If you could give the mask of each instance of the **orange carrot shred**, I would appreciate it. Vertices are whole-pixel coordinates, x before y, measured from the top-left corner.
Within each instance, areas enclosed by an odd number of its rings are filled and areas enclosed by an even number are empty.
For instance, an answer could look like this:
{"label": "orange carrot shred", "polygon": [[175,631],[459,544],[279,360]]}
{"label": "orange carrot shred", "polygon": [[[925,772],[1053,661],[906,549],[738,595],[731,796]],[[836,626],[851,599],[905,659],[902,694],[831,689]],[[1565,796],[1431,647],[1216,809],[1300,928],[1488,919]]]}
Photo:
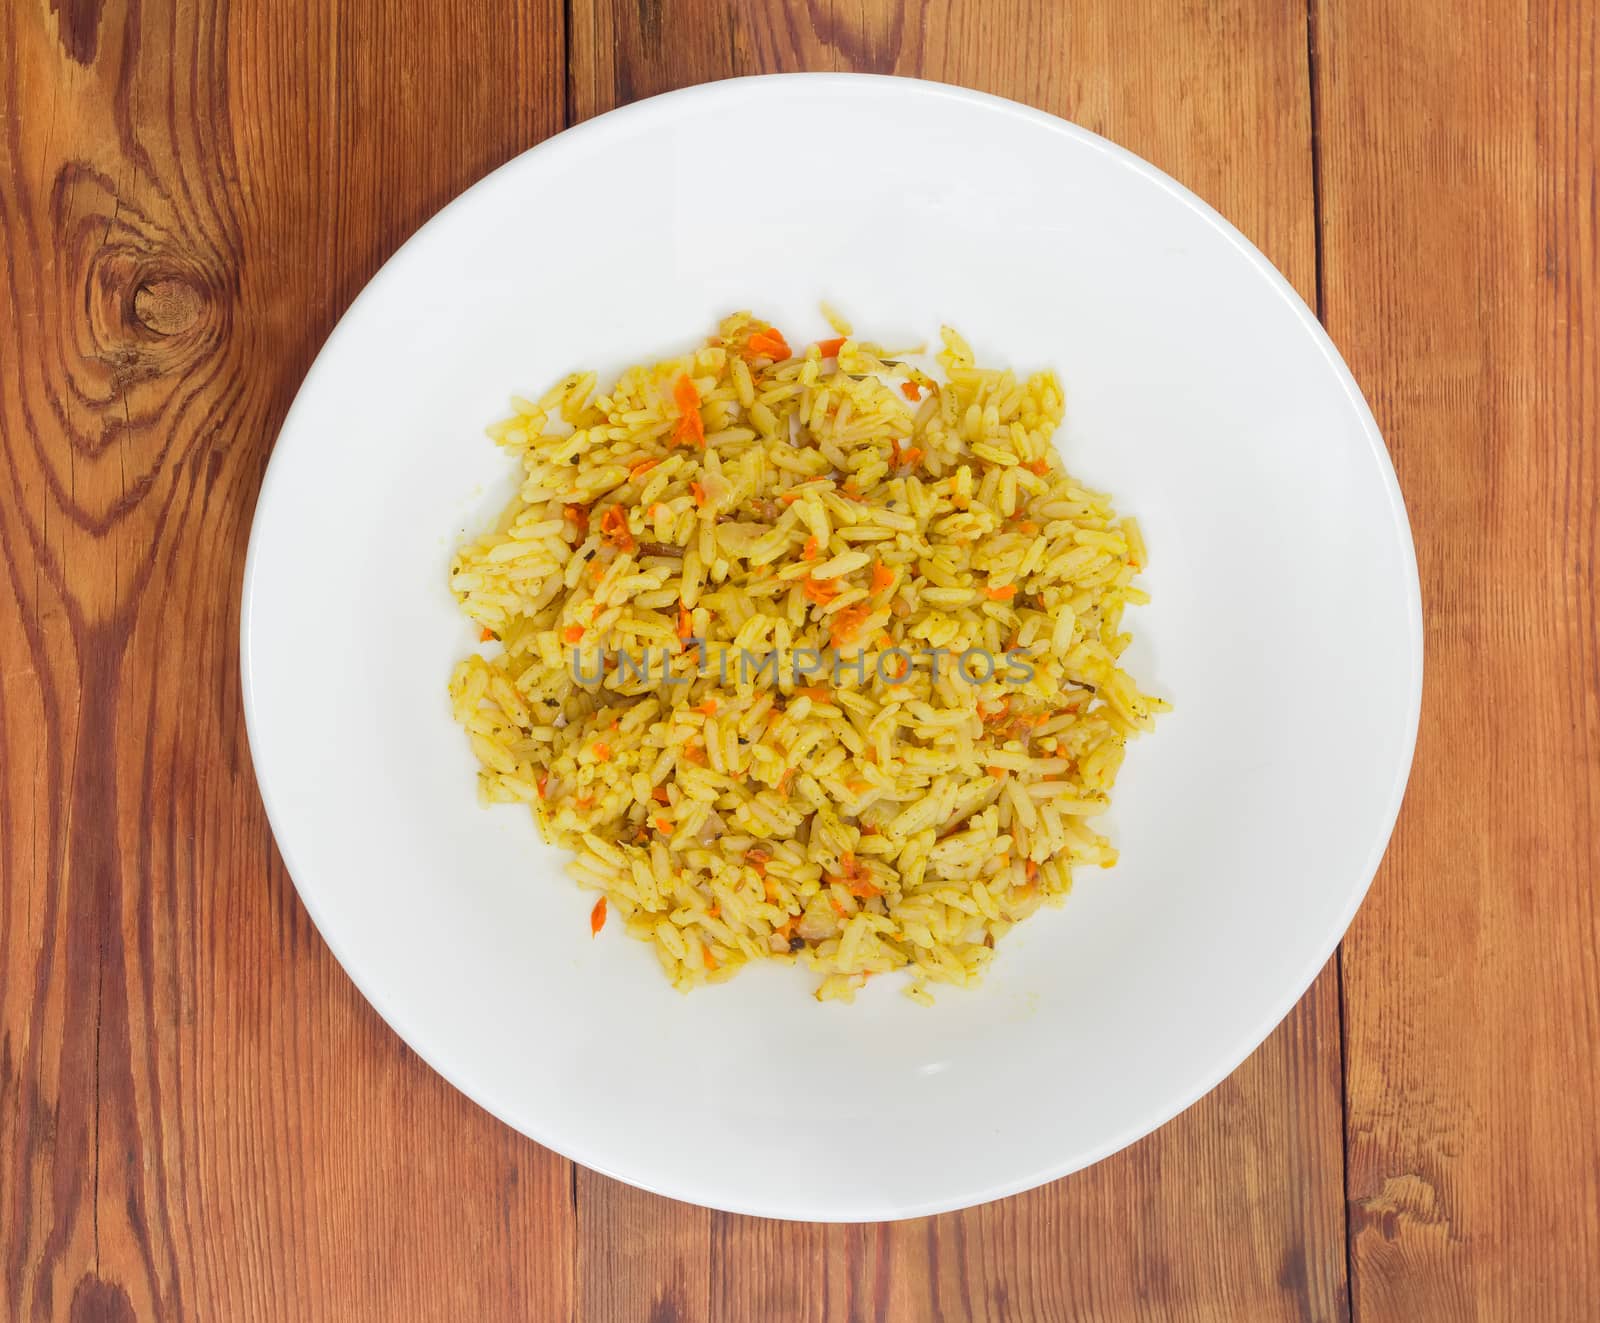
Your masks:
{"label": "orange carrot shred", "polygon": [[479,642],[487,642],[493,640],[495,636],[492,630],[485,626],[480,629]]}
{"label": "orange carrot shred", "polygon": [[718,963],[709,947],[705,947],[702,952],[703,956],[703,962],[707,970],[713,971],[718,968]]}
{"label": "orange carrot shred", "polygon": [[563,518],[574,525],[581,531],[586,531],[589,523],[589,506],[578,504],[570,504],[563,507]]}
{"label": "orange carrot shred", "polygon": [[653,819],[653,824],[659,832],[665,835],[670,835],[673,830],[673,822],[663,815],[659,815]]}
{"label": "orange carrot shred", "polygon": [[837,579],[819,580],[809,577],[804,581],[803,588],[804,594],[813,601],[821,605],[826,605],[840,592]]}
{"label": "orange carrot shred", "polygon": [[704,422],[699,411],[700,395],[692,379],[686,374],[681,374],[674,384],[673,397],[681,415],[673,435],[674,443],[705,448]]}
{"label": "orange carrot shred", "polygon": [[579,810],[585,810],[591,807],[594,802],[594,794],[587,792],[575,798],[574,803]]}
{"label": "orange carrot shred", "polygon": [[603,895],[595,904],[591,911],[590,920],[591,936],[597,936],[604,926],[607,918],[607,900]]}
{"label": "orange carrot shred", "polygon": [[909,400],[915,402],[920,400],[921,396],[921,392],[920,388],[916,382],[907,380],[901,384],[900,389],[903,395]]}
{"label": "orange carrot shred", "polygon": [[820,353],[823,358],[836,358],[845,342],[844,336],[817,342]]}
{"label": "orange carrot shred", "polygon": [[692,633],[692,618],[689,610],[680,600],[677,628],[677,635],[681,641],[690,637]]}
{"label": "orange carrot shred", "polygon": [[1048,471],[1049,466],[1047,460],[1043,458],[1039,458],[1028,462],[1024,465],[1028,470],[1038,476],[1044,476]]}
{"label": "orange carrot shred", "polygon": [[786,505],[791,505],[800,499],[802,494],[794,492],[786,492],[780,494],[778,498],[780,502]]}
{"label": "orange carrot shred", "polygon": [[894,580],[894,572],[881,562],[874,564],[871,580],[871,591],[875,594],[890,586]]}
{"label": "orange carrot shred", "polygon": [[832,640],[836,647],[854,641],[865,619],[870,613],[870,608],[863,604],[856,604],[840,611],[835,618],[832,630]]}
{"label": "orange carrot shred", "polygon": [[584,635],[584,626],[577,624],[573,624],[566,627],[562,632],[562,637],[565,642],[572,644],[580,642]]}
{"label": "orange carrot shred", "polygon": [[536,784],[536,788],[538,796],[541,800],[547,798],[547,792],[549,780],[549,774],[547,773],[538,778]]}
{"label": "orange carrot shred", "polygon": [[1013,584],[998,588],[992,587],[985,588],[985,594],[989,599],[997,601],[1004,601],[1012,599],[1016,595],[1017,587]]}
{"label": "orange carrot shred", "polygon": [[707,494],[703,486],[698,481],[689,483],[691,495],[698,507],[704,508],[708,502]]}
{"label": "orange carrot shred", "polygon": [[812,536],[805,542],[801,555],[803,560],[809,561],[817,559],[820,552],[820,545],[817,537]]}
{"label": "orange carrot shred", "polygon": [[608,761],[611,756],[611,749],[605,742],[596,742],[592,747],[592,752],[597,761],[602,762]]}
{"label": "orange carrot shred", "polygon": [[795,693],[810,698],[815,702],[831,702],[831,694],[826,688],[817,685],[797,688]]}
{"label": "orange carrot shred", "polygon": [[654,458],[648,458],[635,465],[629,472],[630,479],[636,481],[653,468],[658,465],[660,461]]}
{"label": "orange carrot shred", "polygon": [[697,706],[696,711],[708,717],[714,716],[719,707],[716,698],[707,698],[704,702]]}
{"label": "orange carrot shred", "polygon": [[620,505],[611,505],[602,516],[600,523],[602,539],[623,551],[632,551],[635,546],[635,541],[629,529],[626,512]]}
{"label": "orange carrot shred", "polygon": [[669,803],[668,789],[664,786],[655,786],[651,793],[653,799],[660,804],[665,805]]}
{"label": "orange carrot shred", "polygon": [[747,343],[746,357],[765,357],[775,362],[780,362],[787,359],[792,355],[784,336],[773,327],[768,330],[757,332],[750,337]]}
{"label": "orange carrot shred", "polygon": [[998,780],[1002,780],[1007,776],[1007,769],[995,765],[991,765],[985,768],[988,775]]}
{"label": "orange carrot shred", "polygon": [[1037,862],[1031,859],[1027,859],[1024,866],[1026,877],[1030,883],[1038,876],[1039,870],[1039,866]]}

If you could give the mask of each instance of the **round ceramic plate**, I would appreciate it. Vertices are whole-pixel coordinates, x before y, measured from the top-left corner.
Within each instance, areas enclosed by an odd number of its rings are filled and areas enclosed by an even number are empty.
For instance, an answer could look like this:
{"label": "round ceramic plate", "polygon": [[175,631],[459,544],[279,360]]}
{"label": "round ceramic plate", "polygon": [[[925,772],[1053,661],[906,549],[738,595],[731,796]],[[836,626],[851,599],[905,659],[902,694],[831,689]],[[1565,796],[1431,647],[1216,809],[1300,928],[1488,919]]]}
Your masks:
{"label": "round ceramic plate", "polygon": [[[1385,849],[1410,767],[1421,689],[1420,599],[1407,519],[1384,445],[1346,367],[1298,296],[1242,235],[1170,178],[1100,138],[1045,114],[971,92],[907,80],[821,75],[736,80],[663,96],[588,122],[519,157],[467,192],[412,237],[356,300],[311,369],[278,440],[256,514],[244,584],[241,664],[256,774],[288,869],[329,946],[379,1012],[437,1071],[514,1128],[598,1171],[670,1196],[730,1210],[806,1219],[875,1220],[950,1210],[1035,1186],[1102,1158],[1168,1120],[1232,1071],[1294,1005],[1346,929]],[[880,979],[848,1006],[814,1001],[809,971],[776,965],[685,996],[668,987],[651,950],[613,927],[591,940],[589,906],[523,808],[479,806],[473,758],[445,697],[450,668],[476,641],[445,586],[452,548],[491,519],[511,490],[511,463],[482,433],[515,392],[536,395],[572,368],[611,369],[693,345],[728,312],[750,307],[802,342],[825,334],[823,298],[880,341],[936,340],[941,321],[960,328],[983,363],[1059,371],[1069,416],[1057,438],[1069,471],[1110,492],[1146,531],[1152,604],[1131,613],[1130,670],[1176,708],[1132,747],[1105,826],[1123,856],[1115,869],[1080,872],[1071,898],[1008,935],[980,989],[945,989],[924,1009]]]}

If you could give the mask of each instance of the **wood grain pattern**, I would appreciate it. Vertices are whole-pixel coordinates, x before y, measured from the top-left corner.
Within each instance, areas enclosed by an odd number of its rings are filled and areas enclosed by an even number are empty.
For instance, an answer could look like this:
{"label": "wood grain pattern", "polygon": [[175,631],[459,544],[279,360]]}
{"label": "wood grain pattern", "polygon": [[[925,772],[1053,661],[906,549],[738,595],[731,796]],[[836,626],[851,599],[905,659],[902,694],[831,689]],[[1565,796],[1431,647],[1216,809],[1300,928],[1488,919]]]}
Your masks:
{"label": "wood grain pattern", "polygon": [[[170,1320],[1025,1320],[1592,1320],[1600,1287],[1600,631],[1596,619],[1596,14],[1584,1],[1311,0],[1169,5],[1152,0],[524,0],[504,6],[465,0],[16,0],[0,13],[0,837],[0,1320]],[[324,334],[385,255],[462,186],[572,119],[707,77],[804,68],[919,74],[1020,98],[1107,134],[1176,175],[1238,223],[1324,312],[1384,426],[1411,507],[1427,606],[1428,686],[1416,771],[1395,844],[1342,955],[1270,1041],[1211,1097],[1127,1152],[1048,1188],[961,1214],[879,1227],[801,1226],[694,1210],[576,1169],[481,1114],[417,1061],[356,994],[313,930],[272,847],[251,776],[238,701],[236,596],[251,508],[276,427]]]}
{"label": "wood grain pattern", "polygon": [[1354,1306],[1359,1323],[1446,1320],[1591,1320],[1600,1315],[1600,830],[1600,647],[1595,608],[1600,382],[1595,320],[1600,294],[1596,236],[1596,9],[1580,0],[1393,6],[1378,0],[1318,1],[1327,323],[1368,392],[1393,453],[1416,531],[1426,621],[1427,677],[1419,750],[1406,806],[1386,864],[1345,945]]}
{"label": "wood grain pattern", "polygon": [[[644,1318],[672,1298],[698,1319],[700,1283],[680,1297],[681,1265],[710,1261],[710,1318],[1080,1320],[1336,1319],[1346,1311],[1338,1005],[1334,978],[1326,972],[1293,1016],[1223,1088],[1157,1135],[1089,1171],[1039,1191],[971,1212],[893,1226],[850,1228],[795,1226],[694,1210],[579,1171],[580,1243],[590,1244],[590,1228],[626,1226],[656,1250],[608,1266],[604,1287],[609,1317]],[[691,5],[574,0],[571,13],[571,102],[577,119],[674,87],[743,73],[836,69],[917,75],[994,91],[1064,115],[1145,155],[1217,205],[1272,257],[1310,300],[1315,292],[1315,231],[1305,13],[1283,5],[1062,4],[965,0],[917,6],[869,0],[857,4],[696,0]]]}
{"label": "wood grain pattern", "polygon": [[563,1317],[571,1309],[574,1223],[568,1163],[507,1132],[419,1065],[360,999],[316,937],[272,849],[250,772],[238,700],[236,599],[248,522],[265,458],[284,410],[323,335],[361,283],[419,221],[491,166],[561,126],[563,34],[558,0],[490,17],[475,6],[184,3],[177,0],[44,0],[0,6],[0,458],[0,602],[0,1317],[13,1320]]}

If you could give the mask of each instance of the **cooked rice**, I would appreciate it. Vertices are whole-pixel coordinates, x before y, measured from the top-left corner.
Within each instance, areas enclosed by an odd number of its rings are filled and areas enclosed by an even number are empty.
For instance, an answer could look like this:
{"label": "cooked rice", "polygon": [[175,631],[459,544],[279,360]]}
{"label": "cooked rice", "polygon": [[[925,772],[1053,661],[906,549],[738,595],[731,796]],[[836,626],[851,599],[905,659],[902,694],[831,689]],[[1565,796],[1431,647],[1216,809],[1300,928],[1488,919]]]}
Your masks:
{"label": "cooked rice", "polygon": [[[636,938],[650,942],[677,987],[727,979],[751,959],[801,959],[822,977],[816,996],[847,1000],[871,975],[908,968],[907,994],[928,1002],[927,982],[973,984],[1012,925],[1069,892],[1074,865],[1113,865],[1117,854],[1090,821],[1106,809],[1127,739],[1165,708],[1121,669],[1124,606],[1149,600],[1133,581],[1146,556],[1137,525],[1064,472],[1050,440],[1064,409],[1055,374],[981,369],[958,334],[943,331],[942,381],[874,343],[847,338],[831,360],[814,343],[795,358],[768,324],[739,313],[691,355],[629,369],[597,396],[594,373],[574,374],[488,431],[522,466],[522,488],[493,530],[457,553],[450,585],[487,644],[455,667],[450,694],[477,756],[486,800],[529,804],[546,838],[574,852],[570,870]],[[988,654],[967,660],[974,684],[945,656],[934,676],[929,649]],[[1027,649],[1031,678],[1004,656]]]}

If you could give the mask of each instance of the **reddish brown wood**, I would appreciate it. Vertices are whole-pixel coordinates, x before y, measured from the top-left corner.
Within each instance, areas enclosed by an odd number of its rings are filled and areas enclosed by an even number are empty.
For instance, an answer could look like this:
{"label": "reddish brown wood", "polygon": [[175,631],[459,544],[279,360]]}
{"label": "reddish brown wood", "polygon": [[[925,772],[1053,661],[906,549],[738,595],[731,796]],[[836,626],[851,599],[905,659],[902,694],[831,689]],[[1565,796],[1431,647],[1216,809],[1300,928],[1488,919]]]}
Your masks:
{"label": "reddish brown wood", "polygon": [[1396,6],[1375,0],[1317,6],[1327,322],[1367,390],[1395,458],[1416,533],[1426,621],[1427,680],[1417,762],[1392,851],[1345,945],[1352,1237],[1356,1316],[1363,1323],[1522,1319],[1556,1323],[1600,1317],[1600,860],[1600,639],[1595,608],[1600,360],[1595,329],[1600,283],[1595,225],[1597,12],[1581,0]]}
{"label": "reddish brown wood", "polygon": [[418,222],[488,168],[561,126],[563,34],[558,0],[493,11],[475,4],[189,3],[185,0],[43,0],[0,8],[0,532],[0,1318],[24,1320],[563,1317],[571,1307],[574,1222],[568,1164],[494,1123],[416,1061],[358,996],[314,933],[273,851],[251,776],[238,700],[236,599],[253,497],[279,420],[318,344],[355,290]]}
{"label": "reddish brown wood", "polygon": [[276,426],[323,335],[383,256],[460,187],[563,123],[681,83],[745,72],[816,67],[921,74],[1018,97],[1106,133],[1176,174],[1243,227],[1310,297],[1317,284],[1312,122],[1315,96],[1326,317],[1378,410],[1411,504],[1428,613],[1429,685],[1416,775],[1394,849],[1346,948],[1351,1249],[1358,1320],[1590,1319],[1600,1293],[1599,910],[1600,705],[1595,607],[1595,16],[1580,1],[1314,4],[1312,33],[1294,5],[843,0],[569,0],[515,4],[25,0],[0,14],[0,768],[0,1317],[96,1319],[1332,1319],[1346,1316],[1338,996],[1331,973],[1236,1076],[1168,1128],[1086,1173],[976,1211],[891,1226],[817,1227],[707,1214],[580,1172],[488,1119],[415,1060],[358,997],[312,930],[272,849],[252,782],[238,705],[235,601],[249,513]]}

